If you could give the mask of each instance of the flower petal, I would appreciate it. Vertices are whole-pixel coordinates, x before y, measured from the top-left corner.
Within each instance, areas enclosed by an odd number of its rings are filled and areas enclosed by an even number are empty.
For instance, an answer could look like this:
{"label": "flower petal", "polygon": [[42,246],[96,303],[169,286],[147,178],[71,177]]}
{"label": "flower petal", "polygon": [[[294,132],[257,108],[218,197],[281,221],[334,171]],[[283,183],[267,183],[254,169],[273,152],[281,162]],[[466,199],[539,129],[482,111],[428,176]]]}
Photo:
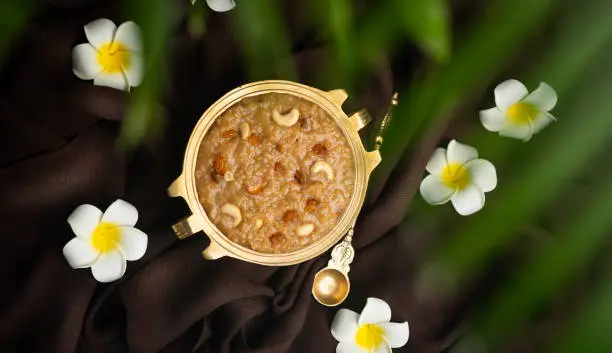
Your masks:
{"label": "flower petal", "polygon": [[482,124],[487,130],[491,131],[496,132],[503,128],[507,123],[506,118],[504,113],[495,107],[489,109],[480,111],[480,120]]}
{"label": "flower petal", "polygon": [[357,321],[358,323],[359,316],[356,312],[346,309],[340,309],[336,314],[332,322],[331,327],[331,331],[332,335],[337,341],[342,342],[354,342],[355,337],[358,327]]}
{"label": "flower petal", "polygon": [[232,10],[236,5],[234,0],[207,0],[207,3],[210,8],[214,11],[219,12],[226,12]]}
{"label": "flower petal", "polygon": [[118,249],[101,254],[97,260],[91,266],[93,276],[97,281],[105,283],[114,281],[122,277],[126,270],[126,260]]}
{"label": "flower petal", "polygon": [[125,76],[129,85],[130,86],[135,87],[139,86],[142,82],[144,75],[144,67],[143,58],[141,54],[137,52],[130,52],[130,62],[129,67],[123,67]]}
{"label": "flower petal", "polygon": [[442,148],[437,148],[433,153],[428,162],[426,166],[426,170],[431,174],[438,176],[440,176],[447,164],[446,149]]}
{"label": "flower petal", "polygon": [[496,170],[493,164],[486,160],[482,159],[479,159],[468,162],[465,167],[468,171],[470,176],[470,180],[474,183],[484,192],[489,192],[496,188],[497,183],[497,179]]}
{"label": "flower petal", "polygon": [[129,84],[124,74],[122,73],[110,73],[104,72],[97,76],[94,80],[94,85],[100,86],[104,86],[113,88],[125,91],[129,91]]}
{"label": "flower petal", "polygon": [[392,351],[389,346],[384,340],[380,345],[376,347],[371,350],[371,353],[392,353]]}
{"label": "flower petal", "polygon": [[397,323],[390,322],[388,323],[383,323],[379,325],[382,328],[384,337],[388,345],[392,348],[398,348],[404,346],[407,342],[409,338],[409,327],[407,322]]}
{"label": "flower petal", "polygon": [[89,80],[93,79],[101,73],[103,69],[97,59],[98,52],[96,50],[92,45],[88,43],[76,45],[72,51],[73,73],[79,78],[85,80]]}
{"label": "flower petal", "polygon": [[133,51],[138,52],[142,51],[142,38],[141,31],[138,25],[132,21],[128,21],[121,24],[117,29],[114,36],[113,42],[118,42],[124,45],[129,51]]}
{"label": "flower petal", "polygon": [[112,42],[117,28],[113,22],[108,19],[102,18],[91,22],[84,26],[84,30],[87,38],[90,43],[97,49],[103,45]]}
{"label": "flower petal", "polygon": [[359,346],[352,342],[341,342],[337,345],[336,349],[336,353],[370,353],[369,351]]}
{"label": "flower petal", "polygon": [[532,119],[532,126],[533,132],[534,134],[539,132],[547,126],[552,122],[556,121],[556,120],[550,113],[546,112],[539,112],[539,113],[533,121]]}
{"label": "flower petal", "polygon": [[139,259],[145,254],[147,247],[148,242],[148,238],[146,234],[138,229],[131,227],[120,227],[120,237],[118,245],[127,261],[134,261]]}
{"label": "flower petal", "polygon": [[70,266],[73,268],[86,268],[96,261],[99,255],[98,251],[97,251],[92,247],[90,242],[79,238],[75,237],[66,244],[63,249],[63,253]]}
{"label": "flower petal", "polygon": [[443,204],[449,201],[451,197],[456,191],[454,188],[449,188],[439,177],[432,175],[428,175],[421,183],[420,188],[420,192],[424,200],[428,203],[432,205],[438,205]]}
{"label": "flower petal", "polygon": [[498,85],[494,90],[495,99],[496,105],[502,112],[506,112],[509,107],[514,104],[518,102],[526,96],[527,96],[528,92],[527,88],[519,81],[514,79],[510,79],[503,82]]}
{"label": "flower petal", "polygon": [[527,96],[524,101],[532,104],[541,110],[547,112],[553,109],[557,102],[557,95],[554,89],[546,83],[542,82],[537,89]]}
{"label": "flower petal", "polygon": [[138,217],[138,211],[134,206],[127,202],[123,200],[117,199],[106,209],[102,217],[102,222],[109,222],[125,227],[133,227],[137,223]]}
{"label": "flower petal", "polygon": [[358,321],[358,325],[369,324],[378,324],[384,322],[389,322],[391,318],[391,310],[388,304],[384,301],[380,299],[371,297],[367,299],[367,303],[361,313]]}
{"label": "flower petal", "polygon": [[453,163],[457,163],[462,165],[474,159],[478,158],[478,153],[476,149],[470,146],[460,143],[455,140],[449,142],[447,153],[447,159],[449,164]]}
{"label": "flower petal", "polygon": [[103,213],[97,207],[87,204],[79,206],[72,212],[67,221],[71,227],[73,232],[79,237],[86,240],[90,238],[95,228],[100,222]]}
{"label": "flower petal", "polygon": [[456,211],[461,215],[465,216],[470,215],[480,210],[484,206],[485,200],[484,193],[476,184],[470,184],[461,190],[459,190],[451,197],[451,201]]}
{"label": "flower petal", "polygon": [[532,138],[533,130],[532,126],[529,122],[529,124],[509,124],[500,130],[499,133],[500,136],[509,137],[523,140],[524,141],[528,141]]}

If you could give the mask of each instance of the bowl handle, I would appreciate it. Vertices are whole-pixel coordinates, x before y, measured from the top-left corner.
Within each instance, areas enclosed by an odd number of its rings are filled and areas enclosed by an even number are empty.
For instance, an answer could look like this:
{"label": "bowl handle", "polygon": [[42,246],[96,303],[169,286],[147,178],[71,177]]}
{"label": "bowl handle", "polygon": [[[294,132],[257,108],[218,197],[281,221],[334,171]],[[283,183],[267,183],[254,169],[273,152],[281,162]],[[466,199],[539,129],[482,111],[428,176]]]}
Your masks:
{"label": "bowl handle", "polygon": [[366,152],[365,155],[365,161],[367,173],[369,175],[378,165],[381,161],[381,156],[379,150],[372,150],[374,151]]}
{"label": "bowl handle", "polygon": [[191,215],[182,219],[178,222],[172,226],[174,232],[179,239],[184,239],[194,234],[203,229],[203,226],[200,217],[195,215]]}
{"label": "bowl handle", "polygon": [[182,173],[168,188],[167,192],[170,197],[181,197],[185,198],[186,195],[185,190],[185,186],[184,177]]}
{"label": "bowl handle", "polygon": [[214,260],[218,259],[227,255],[227,253],[222,247],[218,245],[215,241],[211,240],[210,244],[204,251],[203,249],[202,256],[207,260]]}
{"label": "bowl handle", "polygon": [[337,89],[329,91],[326,92],[329,99],[338,106],[341,107],[348,97],[348,95],[346,91],[342,89]]}

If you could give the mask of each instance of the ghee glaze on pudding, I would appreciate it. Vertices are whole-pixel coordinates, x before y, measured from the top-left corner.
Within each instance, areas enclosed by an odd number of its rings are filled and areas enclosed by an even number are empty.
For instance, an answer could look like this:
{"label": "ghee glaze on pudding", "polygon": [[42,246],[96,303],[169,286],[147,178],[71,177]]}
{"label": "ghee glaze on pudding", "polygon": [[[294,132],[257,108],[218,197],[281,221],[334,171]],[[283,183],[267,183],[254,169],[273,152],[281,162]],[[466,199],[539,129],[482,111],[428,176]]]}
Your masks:
{"label": "ghee glaze on pudding", "polygon": [[269,93],[243,99],[229,108],[216,121],[203,138],[198,152],[195,175],[199,200],[211,221],[233,242],[262,253],[287,253],[303,248],[327,235],[344,213],[350,201],[355,186],[355,172],[352,153],[346,138],[332,118],[320,106],[289,94]]}

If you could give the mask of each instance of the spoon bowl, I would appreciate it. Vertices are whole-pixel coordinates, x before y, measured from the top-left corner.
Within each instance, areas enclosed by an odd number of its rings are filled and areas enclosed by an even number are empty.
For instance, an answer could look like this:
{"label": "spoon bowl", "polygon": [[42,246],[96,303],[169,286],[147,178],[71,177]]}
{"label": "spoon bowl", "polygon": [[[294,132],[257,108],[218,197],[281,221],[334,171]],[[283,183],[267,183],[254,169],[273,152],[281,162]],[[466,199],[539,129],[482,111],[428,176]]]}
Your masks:
{"label": "spoon bowl", "polygon": [[348,276],[339,270],[334,268],[326,267],[318,272],[315,276],[312,291],[312,293],[316,300],[323,305],[328,306],[336,306],[342,303],[348,295],[350,290],[350,282]]}

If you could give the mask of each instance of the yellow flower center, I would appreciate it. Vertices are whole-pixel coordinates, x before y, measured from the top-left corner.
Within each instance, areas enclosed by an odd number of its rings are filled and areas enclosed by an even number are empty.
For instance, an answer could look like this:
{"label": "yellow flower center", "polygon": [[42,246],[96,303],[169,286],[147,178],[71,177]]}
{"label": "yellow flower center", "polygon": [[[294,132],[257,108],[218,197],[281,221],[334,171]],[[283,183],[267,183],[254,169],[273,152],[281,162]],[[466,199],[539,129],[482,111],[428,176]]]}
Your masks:
{"label": "yellow flower center", "polygon": [[119,228],[116,224],[108,222],[100,222],[94,230],[91,239],[91,243],[93,247],[101,253],[104,253],[109,251],[115,249],[119,240]]}
{"label": "yellow flower center", "polygon": [[361,347],[367,350],[371,350],[376,348],[384,341],[383,335],[383,331],[381,327],[377,325],[373,324],[366,324],[360,326],[357,331],[355,338],[356,344]]}
{"label": "yellow flower center", "polygon": [[532,123],[535,119],[538,113],[537,108],[533,104],[522,102],[516,103],[509,107],[507,111],[507,116],[509,121],[514,124],[521,125]]}
{"label": "yellow flower center", "polygon": [[466,168],[462,165],[458,163],[452,163],[446,165],[441,175],[442,180],[448,187],[452,188],[463,189],[469,184],[470,180],[470,176]]}
{"label": "yellow flower center", "polygon": [[129,68],[130,62],[130,53],[126,46],[121,43],[113,41],[103,45],[99,49],[97,57],[98,62],[106,73],[119,73]]}

